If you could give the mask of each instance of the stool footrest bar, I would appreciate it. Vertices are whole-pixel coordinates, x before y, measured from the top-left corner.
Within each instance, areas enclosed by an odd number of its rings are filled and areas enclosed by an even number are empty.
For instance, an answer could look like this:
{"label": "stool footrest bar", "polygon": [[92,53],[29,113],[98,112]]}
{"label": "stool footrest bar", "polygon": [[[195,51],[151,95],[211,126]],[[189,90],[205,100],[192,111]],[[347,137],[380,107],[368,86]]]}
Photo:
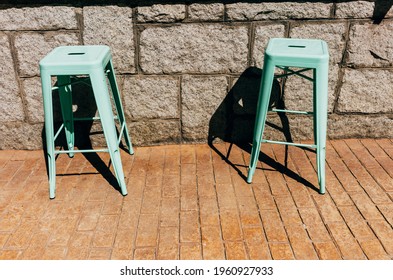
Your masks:
{"label": "stool footrest bar", "polygon": [[[86,121],[97,120],[101,120],[101,118],[99,117],[80,117],[76,118],[73,118],[74,121]],[[118,116],[114,116],[114,119],[117,120],[118,120]]]}
{"label": "stool footrest bar", "polygon": [[100,120],[100,117],[77,117],[79,118],[74,118],[74,121],[87,121],[96,120]]}
{"label": "stool footrest bar", "polygon": [[125,123],[123,123],[121,127],[120,134],[119,132],[119,137],[117,143],[118,147],[120,143],[122,138],[123,132],[124,134]]}
{"label": "stool footrest bar", "polygon": [[264,143],[279,144],[291,146],[294,146],[308,148],[313,148],[313,149],[317,148],[317,145],[313,144],[306,144],[296,143],[281,141],[276,141],[263,139],[260,141]]}
{"label": "stool footrest bar", "polygon": [[102,152],[109,152],[109,150],[107,149],[89,149],[87,150],[71,150],[73,151],[67,150],[60,150],[53,152],[56,154],[66,154],[71,152],[74,153],[85,153]]}
{"label": "stool footrest bar", "polygon": [[61,131],[64,127],[64,122],[60,127],[56,133],[54,137],[54,140],[52,141],[55,141],[59,135]]}
{"label": "stool footrest bar", "polygon": [[312,115],[315,113],[311,111],[301,111],[293,110],[277,109],[273,109],[270,111],[275,112],[281,112],[295,114]]}

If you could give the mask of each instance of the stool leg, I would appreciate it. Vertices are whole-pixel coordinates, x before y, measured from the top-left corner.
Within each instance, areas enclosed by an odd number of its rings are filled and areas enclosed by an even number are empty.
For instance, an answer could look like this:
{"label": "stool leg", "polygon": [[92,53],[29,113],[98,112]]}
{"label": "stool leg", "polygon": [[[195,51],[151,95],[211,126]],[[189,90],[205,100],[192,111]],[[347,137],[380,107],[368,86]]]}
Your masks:
{"label": "stool leg", "polygon": [[318,180],[320,188],[320,193],[323,194],[325,193],[325,169],[326,147],[327,118],[328,96],[328,65],[323,65],[314,71],[315,82],[314,103],[314,130],[316,142],[317,150],[317,164]]}
{"label": "stool leg", "polygon": [[117,142],[117,136],[113,113],[105,75],[103,69],[97,69],[92,72],[90,78],[91,78],[93,90],[104,133],[110,155],[114,169],[117,180],[121,189],[121,193],[124,195],[127,195],[127,191],[124,176],[120,154],[119,148]]}
{"label": "stool leg", "polygon": [[[125,120],[124,112],[117,83],[113,65],[112,60],[110,60],[107,66],[107,70],[109,70],[108,77],[110,83],[111,89],[115,104],[117,112],[118,117],[120,122],[120,125],[125,127],[124,128],[123,135],[130,154],[134,154],[134,153],[131,140]],[[119,136],[122,137],[122,135]]]}
{"label": "stool leg", "polygon": [[254,133],[253,142],[250,161],[247,179],[248,184],[252,182],[252,178],[255,172],[256,167],[260,151],[261,142],[263,134],[269,103],[272,87],[274,77],[274,73],[275,65],[265,57],[263,72],[261,80],[260,89],[257,107],[255,124],[254,129]]}
{"label": "stool leg", "polygon": [[41,72],[41,80],[43,99],[43,103],[45,123],[46,146],[47,152],[48,166],[49,188],[49,195],[51,199],[55,198],[56,181],[55,156],[54,151],[55,147],[54,144],[54,131],[53,116],[52,93],[51,76]]}
{"label": "stool leg", "polygon": [[70,150],[69,156],[71,159],[74,155],[73,151],[74,149],[74,124],[73,120],[72,97],[72,89],[70,84],[71,80],[69,76],[57,76],[58,84],[63,86],[59,87],[59,93],[62,115],[64,124],[68,150]]}

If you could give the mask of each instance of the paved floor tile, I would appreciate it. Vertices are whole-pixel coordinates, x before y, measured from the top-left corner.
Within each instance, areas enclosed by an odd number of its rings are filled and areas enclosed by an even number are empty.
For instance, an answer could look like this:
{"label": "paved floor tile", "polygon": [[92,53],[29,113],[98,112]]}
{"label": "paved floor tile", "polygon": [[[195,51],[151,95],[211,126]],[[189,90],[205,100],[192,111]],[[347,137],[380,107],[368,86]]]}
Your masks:
{"label": "paved floor tile", "polygon": [[56,160],[56,199],[49,199],[45,161],[42,151],[0,151],[0,259],[59,259],[170,260],[239,260],[243,259],[304,260],[320,259],[325,260],[356,259],[393,260],[393,141],[389,139],[346,139],[327,141],[326,194],[320,195],[316,171],[315,153],[305,149],[267,144],[262,145],[260,160],[251,185],[245,181],[250,157],[248,147],[229,143],[170,145],[150,147],[136,147],[134,156],[121,151],[128,192],[128,196],[122,196],[117,187],[109,154],[85,155],[78,154],[72,159],[63,154]]}

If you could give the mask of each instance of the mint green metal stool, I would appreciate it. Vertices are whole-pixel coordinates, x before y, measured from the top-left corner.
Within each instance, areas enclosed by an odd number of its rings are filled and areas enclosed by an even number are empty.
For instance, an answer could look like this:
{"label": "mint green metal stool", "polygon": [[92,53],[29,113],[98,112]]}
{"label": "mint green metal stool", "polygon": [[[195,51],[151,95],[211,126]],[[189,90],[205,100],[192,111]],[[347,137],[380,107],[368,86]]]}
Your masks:
{"label": "mint green metal stool", "polygon": [[[261,142],[306,147],[316,149],[317,159],[317,166],[318,180],[321,194],[325,194],[325,166],[326,144],[327,116],[328,88],[328,69],[329,57],[327,44],[322,40],[304,39],[275,38],[270,40],[265,51],[263,71],[258,102],[252,150],[248,173],[247,182],[251,183],[255,170],[260,150]],[[284,70],[284,74],[275,77],[278,78],[293,75],[297,75],[313,82],[313,112],[308,112],[277,109],[271,110],[277,112],[283,112],[303,114],[312,114],[314,126],[314,144],[311,145],[305,144],[266,140],[262,138],[265,125],[272,85],[274,77],[274,72],[276,67]],[[303,75],[302,73],[309,70],[313,70],[313,78]],[[296,70],[290,69],[292,67],[298,68]]]}
{"label": "mint green metal stool", "polygon": [[[50,198],[55,198],[56,180],[56,173],[55,160],[56,155],[66,153],[72,158],[76,152],[82,153],[93,152],[109,152],[119,186],[123,195],[127,195],[127,191],[120,154],[119,145],[123,135],[130,154],[134,153],[126,124],[119,91],[112,62],[112,58],[110,48],[106,46],[62,46],[54,49],[44,58],[39,62],[40,68],[45,120],[45,126],[49,180],[49,192]],[[75,150],[74,120],[101,120],[103,130],[107,145],[107,149]],[[72,84],[83,82],[90,79],[99,115],[99,117],[87,118],[74,118],[72,108]],[[55,134],[54,127],[52,97],[52,91],[58,89],[63,120],[63,124]],[[64,128],[68,147],[68,150],[55,150],[55,141]],[[118,116],[114,116],[112,108],[111,100],[108,89],[107,79],[108,79]],[[57,76],[57,87],[52,87],[51,76]],[[117,134],[115,121],[118,121],[120,125],[120,130],[119,137]]]}

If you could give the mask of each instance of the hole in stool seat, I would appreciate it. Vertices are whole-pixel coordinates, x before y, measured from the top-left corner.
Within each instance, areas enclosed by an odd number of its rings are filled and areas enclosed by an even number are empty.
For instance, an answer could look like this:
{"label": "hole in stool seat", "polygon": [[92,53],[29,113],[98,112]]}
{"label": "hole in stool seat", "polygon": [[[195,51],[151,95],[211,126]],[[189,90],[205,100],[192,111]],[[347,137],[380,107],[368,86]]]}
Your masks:
{"label": "hole in stool seat", "polygon": [[296,48],[304,48],[307,46],[297,45],[290,45],[287,47]]}
{"label": "hole in stool seat", "polygon": [[80,52],[77,52],[73,53],[68,53],[68,55],[84,55],[85,53]]}

